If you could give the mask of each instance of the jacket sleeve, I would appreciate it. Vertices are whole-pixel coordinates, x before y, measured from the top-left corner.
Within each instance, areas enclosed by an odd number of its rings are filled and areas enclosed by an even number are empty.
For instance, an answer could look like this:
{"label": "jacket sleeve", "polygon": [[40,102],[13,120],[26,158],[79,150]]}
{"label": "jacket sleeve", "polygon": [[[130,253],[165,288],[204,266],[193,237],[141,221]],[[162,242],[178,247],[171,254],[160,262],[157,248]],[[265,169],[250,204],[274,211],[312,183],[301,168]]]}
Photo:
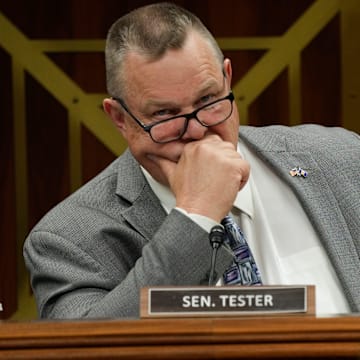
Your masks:
{"label": "jacket sleeve", "polygon": [[[45,318],[112,318],[116,317],[137,318],[139,314],[139,295],[141,287],[163,285],[199,285],[207,276],[210,264],[211,252],[206,232],[179,211],[173,210],[166,218],[153,237],[147,240],[131,228],[112,219],[91,219],[102,224],[100,231],[92,232],[90,224],[88,235],[80,237],[74,229],[75,225],[65,227],[72,228],[72,232],[62,231],[50,231],[39,226],[31,232],[25,243],[24,250],[25,261],[31,275],[31,279],[40,317]],[[224,251],[219,251],[217,273],[221,275],[232,258]]]}

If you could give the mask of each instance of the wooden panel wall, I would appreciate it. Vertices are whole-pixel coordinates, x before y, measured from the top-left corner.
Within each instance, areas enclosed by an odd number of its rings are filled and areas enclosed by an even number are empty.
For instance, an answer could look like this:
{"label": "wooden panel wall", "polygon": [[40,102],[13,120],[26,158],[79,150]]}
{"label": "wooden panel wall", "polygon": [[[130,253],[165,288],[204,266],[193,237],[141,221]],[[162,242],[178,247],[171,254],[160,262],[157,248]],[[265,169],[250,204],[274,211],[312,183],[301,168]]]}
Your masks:
{"label": "wooden panel wall", "polygon": [[0,171],[0,266],[0,310],[4,309],[0,314],[0,318],[7,317],[13,313],[16,309],[16,281],[17,277],[16,238],[16,225],[15,221],[16,217],[15,206],[15,185],[13,141],[13,135],[14,128],[11,120],[13,115],[11,103],[11,81],[10,60],[6,53],[0,47],[0,95],[0,107],[1,111],[0,122],[0,162],[1,166]]}
{"label": "wooden panel wall", "polygon": [[[34,316],[33,310],[26,312],[24,298],[30,294],[21,254],[22,243],[27,232],[50,208],[69,194],[75,188],[91,178],[115,158],[115,154],[107,147],[83,124],[78,124],[80,153],[74,156],[70,143],[71,127],[69,123],[70,110],[56,99],[28,72],[24,78],[24,95],[16,92],[11,74],[17,63],[2,45],[0,40],[0,136],[1,162],[0,193],[0,301],[3,306],[0,318],[8,318],[15,313],[15,318],[24,318]],[[250,105],[244,122],[253,125],[307,123],[312,122],[327,125],[343,125],[341,99],[342,95],[341,32],[341,18],[338,12],[299,55],[300,65],[297,71],[300,81],[299,120],[292,119],[289,92],[289,69],[284,69],[276,78]],[[0,2],[0,12],[30,40],[48,39],[52,40],[73,39],[104,39],[110,25],[121,15],[138,6],[150,3],[152,1],[84,0],[54,2],[45,0],[13,0]],[[271,39],[281,37],[308,8],[314,4],[315,0],[197,0],[175,2],[198,14],[217,38],[240,38],[259,37]],[[86,93],[105,94],[105,79],[103,53],[99,51],[87,52],[50,52],[46,55],[71,78]],[[223,52],[233,60],[234,82],[238,82],[269,49],[250,47],[241,50],[228,48]],[[14,126],[14,111],[23,111],[26,120],[22,127]],[[73,166],[71,162],[75,156],[80,163],[75,168],[79,175],[77,182],[72,180]],[[18,97],[25,96],[23,109],[18,109]],[[24,139],[21,146],[16,146],[15,138],[22,135]],[[19,189],[21,180],[26,182],[24,194]],[[359,131],[359,124],[354,120],[350,127]],[[73,104],[79,100],[74,96]]]}

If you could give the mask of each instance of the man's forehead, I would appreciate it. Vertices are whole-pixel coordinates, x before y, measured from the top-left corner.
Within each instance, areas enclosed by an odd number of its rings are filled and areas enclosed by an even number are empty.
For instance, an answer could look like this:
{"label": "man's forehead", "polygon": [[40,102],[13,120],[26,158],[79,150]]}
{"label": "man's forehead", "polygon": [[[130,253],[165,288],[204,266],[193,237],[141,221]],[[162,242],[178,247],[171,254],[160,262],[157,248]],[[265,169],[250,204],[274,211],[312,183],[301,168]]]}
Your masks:
{"label": "man's forehead", "polygon": [[222,86],[224,80],[223,68],[216,62],[192,63],[191,60],[186,64],[180,61],[169,60],[155,64],[142,64],[134,62],[129,66],[124,79],[128,89],[138,92],[144,92],[148,91],[155,93],[166,91],[170,92],[182,90],[188,92],[196,91],[200,93],[210,89]]}

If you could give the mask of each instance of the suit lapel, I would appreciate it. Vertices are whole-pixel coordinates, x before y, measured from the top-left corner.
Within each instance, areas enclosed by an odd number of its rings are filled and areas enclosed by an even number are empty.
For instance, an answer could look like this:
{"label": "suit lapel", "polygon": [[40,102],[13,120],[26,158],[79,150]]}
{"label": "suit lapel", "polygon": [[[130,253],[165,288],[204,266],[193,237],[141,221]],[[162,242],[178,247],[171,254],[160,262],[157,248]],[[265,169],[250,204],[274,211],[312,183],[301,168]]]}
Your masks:
{"label": "suit lapel", "polygon": [[149,240],[164,221],[166,214],[158,199],[153,192],[145,179],[143,174],[138,164],[131,154],[129,150],[127,150],[122,157],[119,163],[116,194],[132,204],[124,210],[122,214],[125,220],[145,238]]}
{"label": "suit lapel", "polygon": [[[308,152],[292,151],[291,142],[299,141],[299,137],[291,138],[291,133],[284,136],[277,136],[278,131],[272,132],[269,128],[258,136],[253,128],[241,127],[240,136],[264,161],[270,165],[279,176],[292,188],[317,232],[322,243],[338,275],[348,299],[360,299],[360,263],[351,233],[336,199],[333,188],[329,186],[328,176],[332,176],[331,169],[325,168],[323,163],[319,163],[312,153]],[[293,177],[288,173],[296,165],[308,171],[308,178]],[[356,305],[350,300],[353,310]]]}

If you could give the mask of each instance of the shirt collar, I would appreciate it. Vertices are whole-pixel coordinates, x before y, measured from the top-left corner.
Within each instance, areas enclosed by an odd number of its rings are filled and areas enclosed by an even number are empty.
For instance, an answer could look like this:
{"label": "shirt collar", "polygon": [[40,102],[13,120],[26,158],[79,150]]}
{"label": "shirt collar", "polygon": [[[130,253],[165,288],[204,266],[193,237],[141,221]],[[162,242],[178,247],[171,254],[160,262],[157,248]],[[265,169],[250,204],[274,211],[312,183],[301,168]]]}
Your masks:
{"label": "shirt collar", "polygon": [[141,166],[141,169],[152,190],[159,199],[166,212],[169,213],[176,205],[176,200],[173,194],[169,188],[163,185],[154,179],[146,169]]}
{"label": "shirt collar", "polygon": [[[251,171],[249,179],[243,188],[238,193],[234,202],[234,207],[245,213],[251,218],[253,218],[254,214],[254,209],[252,193],[252,186]],[[240,141],[238,143],[237,150],[240,155],[245,159],[244,150],[245,145]]]}
{"label": "shirt collar", "polygon": [[253,218],[254,214],[253,200],[252,199],[251,185],[250,178],[248,181],[242,189],[238,193],[234,202],[233,207],[237,208],[238,209],[242,212],[247,214],[250,218]]}

